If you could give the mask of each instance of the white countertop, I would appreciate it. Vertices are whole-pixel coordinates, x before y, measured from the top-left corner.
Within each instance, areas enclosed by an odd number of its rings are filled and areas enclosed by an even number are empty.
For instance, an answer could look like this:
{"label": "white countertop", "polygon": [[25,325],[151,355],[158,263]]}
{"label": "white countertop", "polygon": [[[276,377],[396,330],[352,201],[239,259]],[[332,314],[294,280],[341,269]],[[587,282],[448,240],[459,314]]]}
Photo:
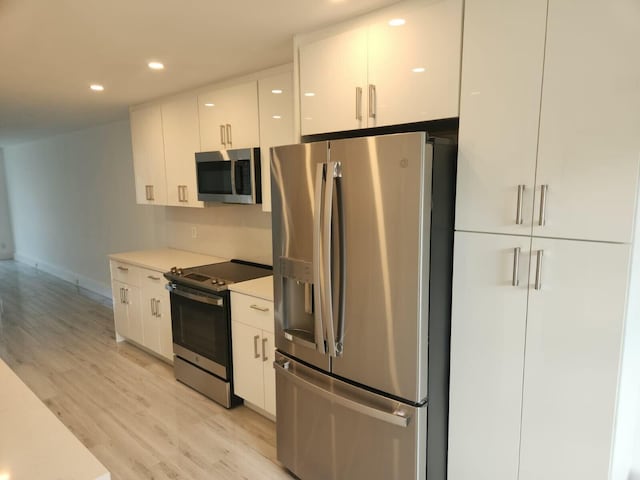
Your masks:
{"label": "white countertop", "polygon": [[50,480],[108,480],[112,477],[107,470],[93,455],[31,391],[4,362],[0,360],[0,456],[0,477],[7,475],[9,479]]}
{"label": "white countertop", "polygon": [[264,299],[264,300],[273,301],[273,276],[269,276],[242,282],[240,282],[229,285],[229,290],[240,293]]}
{"label": "white countertop", "polygon": [[222,262],[228,261],[228,259],[224,258],[200,254],[187,251],[169,248],[164,248],[160,249],[156,249],[109,254],[110,259],[164,273],[168,271],[173,267],[183,268]]}

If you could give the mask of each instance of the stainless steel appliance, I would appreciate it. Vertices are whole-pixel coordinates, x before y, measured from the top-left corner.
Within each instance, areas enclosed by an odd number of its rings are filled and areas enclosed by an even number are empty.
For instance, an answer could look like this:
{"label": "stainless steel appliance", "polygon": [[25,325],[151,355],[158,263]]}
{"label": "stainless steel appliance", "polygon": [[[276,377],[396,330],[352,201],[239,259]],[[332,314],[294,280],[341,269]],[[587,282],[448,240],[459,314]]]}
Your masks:
{"label": "stainless steel appliance", "polygon": [[195,154],[198,189],[198,197],[199,201],[250,204],[262,203],[261,190],[261,175],[260,148],[233,149],[209,152],[200,152]]}
{"label": "stainless steel appliance", "polygon": [[272,155],[272,178],[274,289],[276,329],[277,452],[279,461],[302,480],[416,479],[445,480],[446,472],[450,315],[456,156],[456,145],[430,138],[423,132],[326,141],[273,148]]}
{"label": "stainless steel appliance", "polygon": [[233,394],[233,373],[231,347],[230,300],[228,285],[232,283],[272,275],[270,267],[237,260],[227,262],[183,269],[174,267],[164,275],[169,281],[167,288],[170,294],[174,357],[174,370],[175,378],[228,408],[238,403],[240,399]]}

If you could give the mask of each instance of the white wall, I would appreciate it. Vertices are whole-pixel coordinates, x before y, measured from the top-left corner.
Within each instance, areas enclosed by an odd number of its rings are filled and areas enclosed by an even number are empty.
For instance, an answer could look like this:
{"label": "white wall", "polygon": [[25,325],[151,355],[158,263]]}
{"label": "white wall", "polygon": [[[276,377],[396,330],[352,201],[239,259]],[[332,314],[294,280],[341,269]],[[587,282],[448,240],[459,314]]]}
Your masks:
{"label": "white wall", "polygon": [[12,258],[14,253],[13,244],[13,238],[11,221],[6,184],[4,163],[3,150],[0,148],[0,260]]}
{"label": "white wall", "polygon": [[4,153],[9,201],[13,223],[16,259],[32,264],[92,290],[110,294],[107,253],[165,246],[164,208],[136,205],[129,122],[125,120],[17,146],[5,148]]}
{"label": "white wall", "polygon": [[[168,207],[166,214],[167,240],[170,247],[230,258],[238,258],[272,265],[271,220],[271,214],[262,212],[260,205],[213,205],[203,209]],[[193,239],[193,228],[195,228],[197,237]]]}

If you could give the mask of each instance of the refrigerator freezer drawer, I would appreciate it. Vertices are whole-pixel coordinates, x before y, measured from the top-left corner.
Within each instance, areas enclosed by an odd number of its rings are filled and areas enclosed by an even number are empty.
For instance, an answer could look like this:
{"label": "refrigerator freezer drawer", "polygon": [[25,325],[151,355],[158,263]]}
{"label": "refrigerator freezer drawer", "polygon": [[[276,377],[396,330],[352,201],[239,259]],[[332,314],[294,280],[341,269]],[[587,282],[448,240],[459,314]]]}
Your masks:
{"label": "refrigerator freezer drawer", "polygon": [[297,476],[303,480],[315,480],[346,479],[353,480],[424,479],[426,474],[426,406],[417,408],[353,386],[297,362],[277,352],[275,361],[277,398],[277,441],[278,459]]}

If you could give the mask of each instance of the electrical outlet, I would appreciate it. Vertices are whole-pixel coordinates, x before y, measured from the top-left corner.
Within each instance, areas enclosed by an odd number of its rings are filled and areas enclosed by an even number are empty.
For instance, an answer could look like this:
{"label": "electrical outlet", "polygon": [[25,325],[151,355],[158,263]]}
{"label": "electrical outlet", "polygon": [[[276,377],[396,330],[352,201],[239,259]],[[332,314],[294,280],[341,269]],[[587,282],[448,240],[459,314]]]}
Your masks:
{"label": "electrical outlet", "polygon": [[198,227],[192,226],[191,231],[191,235],[193,239],[196,239],[198,235],[197,228]]}

